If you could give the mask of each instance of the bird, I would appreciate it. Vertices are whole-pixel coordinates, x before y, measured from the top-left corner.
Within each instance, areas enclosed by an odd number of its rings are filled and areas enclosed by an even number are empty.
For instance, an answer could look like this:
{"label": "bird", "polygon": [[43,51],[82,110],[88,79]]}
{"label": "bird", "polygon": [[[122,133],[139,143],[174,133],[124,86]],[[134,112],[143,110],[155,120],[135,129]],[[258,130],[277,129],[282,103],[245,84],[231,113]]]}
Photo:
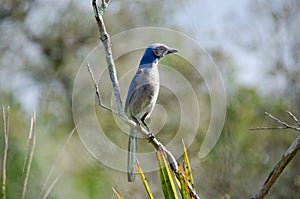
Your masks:
{"label": "bird", "polygon": [[[178,52],[178,50],[159,43],[155,43],[146,48],[144,53],[141,59],[138,69],[131,82],[128,91],[125,104],[125,114],[139,126],[142,124],[146,127],[147,131],[153,135],[145,121],[149,117],[155,106],[158,97],[159,89],[159,77],[158,64],[159,60],[168,54],[174,53]],[[127,172],[128,182],[133,182],[135,179],[136,168],[135,167],[136,161],[137,141],[137,137],[138,133],[136,129],[131,127],[130,132],[128,144],[128,149]]]}

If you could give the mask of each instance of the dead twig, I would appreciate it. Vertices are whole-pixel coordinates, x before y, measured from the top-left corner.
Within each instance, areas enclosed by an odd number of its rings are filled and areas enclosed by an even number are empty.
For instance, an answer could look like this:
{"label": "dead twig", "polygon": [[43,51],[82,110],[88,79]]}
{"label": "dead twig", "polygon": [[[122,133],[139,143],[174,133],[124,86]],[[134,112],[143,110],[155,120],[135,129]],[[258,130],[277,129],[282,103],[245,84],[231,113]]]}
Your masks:
{"label": "dead twig", "polygon": [[[144,128],[140,126],[136,125],[136,123],[128,119],[123,110],[122,103],[119,90],[119,86],[117,78],[115,66],[112,54],[110,38],[106,30],[104,22],[102,17],[99,13],[103,13],[103,6],[99,12],[96,0],[92,0],[92,4],[94,11],[96,22],[97,20],[98,30],[100,35],[100,39],[104,46],[106,54],[105,54],[107,65],[108,65],[110,78],[112,83],[117,106],[118,112],[113,111],[112,109],[106,106],[102,102],[101,96],[100,94],[98,85],[94,77],[93,72],[90,66],[87,66],[93,82],[95,87],[99,105],[107,110],[112,112],[112,113],[117,115],[128,125],[134,128],[139,132],[143,134],[149,142],[153,145],[156,150],[162,150],[166,154],[171,168],[177,178],[181,175],[178,170],[178,163],[177,161],[171,152],[167,150],[165,146],[158,141],[153,135],[153,134],[149,132]],[[190,192],[193,197],[194,198],[198,199],[199,197],[193,189],[191,185],[189,185]],[[106,3],[104,11],[108,5]],[[103,3],[104,1],[102,0],[102,6],[104,5]]]}
{"label": "dead twig", "polygon": [[[300,127],[293,126],[288,124],[287,123],[282,121],[274,116],[267,112],[265,112],[265,113],[268,117],[282,125],[283,126],[269,127],[262,127],[250,128],[250,130],[271,130],[286,129],[290,129],[298,131],[300,131]],[[289,115],[293,117],[293,118],[297,123],[300,126],[298,119],[290,112],[288,112]]]}
{"label": "dead twig", "polygon": [[[93,72],[90,67],[91,66],[88,66],[90,74],[96,89],[96,95],[98,99],[98,103],[100,107],[102,107],[116,115],[120,117],[124,123],[125,123],[131,127],[135,128],[138,132],[142,133],[149,142],[153,145],[156,150],[160,150],[164,152],[166,155],[168,159],[170,166],[170,167],[175,174],[176,177],[179,181],[181,173],[179,173],[178,166],[178,162],[170,151],[166,149],[166,147],[160,142],[149,132],[144,128],[141,126],[136,125],[135,121],[130,120],[125,116],[120,114],[108,107],[102,103],[101,98],[99,91],[100,90],[97,91],[98,86],[97,83],[93,77]],[[192,186],[188,182],[188,187],[190,192],[193,197],[193,198],[198,199],[200,198],[196,193]]]}
{"label": "dead twig", "polygon": [[286,112],[293,118],[293,120],[298,124],[296,125],[300,126],[300,122],[294,114],[289,111]]}
{"label": "dead twig", "polygon": [[286,152],[282,157],[279,162],[278,162],[270,173],[259,192],[253,197],[251,198],[254,199],[263,199],[268,193],[271,188],[283,171],[288,164],[294,157],[296,155],[300,148],[300,135],[299,135],[290,146],[288,150]]}
{"label": "dead twig", "polygon": [[145,135],[145,137],[157,150],[159,149],[165,152],[169,160],[171,167],[174,171],[178,172],[178,164],[172,153],[167,150],[153,135],[144,128],[142,126],[136,125],[137,124],[124,115],[122,115],[115,111],[110,108],[102,103],[101,96],[98,88],[99,88],[97,83],[94,77],[93,72],[90,66],[88,65],[87,65],[91,78],[94,84],[96,90],[96,94],[98,101],[99,106],[111,112],[122,119],[122,121],[131,127],[135,128],[138,131],[144,135]]}
{"label": "dead twig", "polygon": [[[252,199],[262,199],[267,195],[269,191],[281,174],[285,168],[289,163],[295,156],[300,149],[300,135],[298,135],[298,136],[289,147],[288,149],[278,162],[270,173],[259,192],[254,196],[253,195]],[[258,127],[251,130],[257,130],[286,129],[292,129],[300,132],[300,128],[293,126],[290,125],[286,123],[275,117],[269,113],[266,112],[266,115],[277,122],[284,126],[272,127]],[[295,115],[294,115],[290,112],[286,112],[295,120],[298,124],[298,120]]]}
{"label": "dead twig", "polygon": [[92,80],[93,81],[96,92],[96,95],[98,99],[98,105],[107,110],[117,115],[120,115],[119,112],[117,112],[113,110],[109,107],[103,104],[99,89],[99,87],[96,81],[93,73],[91,68],[89,64],[87,64],[87,67]]}
{"label": "dead twig", "polygon": [[[117,75],[113,58],[112,54],[110,38],[109,34],[107,33],[103,18],[99,11],[96,0],[92,0],[92,4],[94,11],[96,21],[98,26],[98,30],[100,34],[100,39],[102,42],[105,49],[106,54],[105,55],[107,66],[108,64],[109,73],[113,88],[117,106],[118,112],[121,115],[125,115],[125,114],[122,107],[122,101],[120,96],[118,78],[117,80]],[[103,0],[102,2],[102,9],[105,8],[105,9],[101,11],[103,13],[107,6]]]}

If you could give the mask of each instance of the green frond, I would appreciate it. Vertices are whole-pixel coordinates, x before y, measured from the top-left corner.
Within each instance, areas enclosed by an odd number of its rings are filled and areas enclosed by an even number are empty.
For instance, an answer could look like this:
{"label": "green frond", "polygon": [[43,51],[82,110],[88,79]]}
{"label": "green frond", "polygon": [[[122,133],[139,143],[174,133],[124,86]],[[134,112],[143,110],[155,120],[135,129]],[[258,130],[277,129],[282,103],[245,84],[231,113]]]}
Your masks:
{"label": "green frond", "polygon": [[170,170],[163,152],[161,151],[157,151],[157,156],[159,164],[160,169],[159,170],[163,192],[166,199],[178,199],[177,192],[176,194],[176,189],[174,184]]}
{"label": "green frond", "polygon": [[150,199],[154,199],[154,198],[149,186],[144,174],[139,164],[138,163],[137,161],[136,167],[141,179],[143,183],[149,198]]}

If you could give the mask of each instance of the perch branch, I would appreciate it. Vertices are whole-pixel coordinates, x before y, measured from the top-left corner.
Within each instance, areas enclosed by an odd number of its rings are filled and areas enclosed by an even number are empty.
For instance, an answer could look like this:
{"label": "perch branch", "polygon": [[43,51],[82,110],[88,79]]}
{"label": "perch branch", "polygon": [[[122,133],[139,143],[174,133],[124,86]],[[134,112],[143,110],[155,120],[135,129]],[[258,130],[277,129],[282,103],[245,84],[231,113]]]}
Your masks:
{"label": "perch branch", "polygon": [[[149,132],[144,128],[143,127],[138,125],[133,121],[128,119],[129,118],[117,112],[112,110],[112,109],[102,103],[101,96],[98,87],[98,85],[94,77],[93,72],[90,66],[88,65],[87,65],[90,75],[96,90],[96,94],[98,101],[99,106],[106,109],[107,110],[120,117],[123,121],[125,123],[131,127],[135,128],[138,132],[142,133],[149,142],[153,145],[156,150],[160,150],[164,152],[166,155],[170,164],[170,166],[172,170],[175,174],[176,178],[180,178],[181,173],[179,173],[178,166],[178,162],[170,151],[166,149],[166,147],[160,142]],[[189,183],[188,187],[191,194],[194,198],[199,199],[199,197],[196,193],[193,188]]]}
{"label": "perch branch", "polygon": [[96,94],[98,101],[99,106],[107,110],[120,117],[123,121],[125,123],[131,127],[135,128],[138,131],[143,134],[146,138],[155,148],[155,149],[159,150],[159,149],[165,152],[168,158],[172,168],[178,172],[177,162],[172,153],[167,150],[153,135],[144,128],[141,126],[135,124],[137,123],[127,118],[129,117],[124,116],[113,110],[107,106],[102,103],[101,96],[100,94],[98,85],[94,77],[93,72],[89,64],[87,66],[92,80],[94,84],[94,86],[96,90]]}
{"label": "perch branch", "polygon": [[[164,145],[159,142],[153,135],[153,134],[149,132],[144,128],[140,126],[136,125],[136,123],[128,119],[125,114],[123,110],[121,98],[119,90],[119,86],[117,78],[116,71],[112,54],[111,44],[109,34],[107,33],[105,25],[102,17],[99,13],[99,11],[96,0],[92,0],[92,5],[94,10],[95,18],[97,22],[98,28],[100,35],[100,39],[104,45],[106,61],[109,69],[110,78],[112,83],[118,111],[117,113],[108,107],[103,104],[101,98],[98,85],[95,79],[92,71],[90,66],[88,64],[88,69],[92,79],[95,87],[99,105],[107,110],[111,111],[112,113],[117,115],[128,125],[134,128],[139,132],[143,134],[149,142],[153,145],[156,150],[160,150],[164,151],[167,157],[170,164],[171,170],[175,173],[177,178],[178,178],[180,174],[178,170],[178,163],[172,153],[166,149]],[[199,197],[195,192],[191,186],[189,186],[190,192],[194,198],[198,199]],[[101,8],[102,13],[103,15],[103,11]],[[102,0],[102,5],[104,1]],[[105,9],[108,6],[106,5]]]}
{"label": "perch branch", "polygon": [[[262,199],[267,195],[269,191],[281,174],[285,168],[289,163],[295,156],[300,149],[300,135],[298,135],[296,139],[293,142],[285,153],[278,162],[270,173],[268,177],[260,190],[252,199]],[[289,125],[286,123],[273,116],[269,113],[266,113],[267,116],[281,124],[283,126],[272,128],[275,129],[292,129],[300,132],[300,128],[298,128],[294,126]],[[290,112],[288,112],[289,115],[293,117],[293,118],[297,123],[298,119]],[[259,127],[254,129],[255,130],[259,130],[268,128],[269,127],[265,127],[261,128]]]}
{"label": "perch branch", "polygon": [[[119,114],[124,116],[125,115],[122,107],[122,101],[120,96],[118,78],[117,80],[117,75],[113,58],[112,53],[110,37],[106,30],[106,29],[102,15],[98,14],[100,13],[97,4],[96,0],[92,0],[92,5],[94,10],[95,18],[97,23],[98,29],[100,36],[100,38],[99,38],[102,42],[106,53],[105,54],[106,62],[108,66],[110,78],[112,83],[118,111]],[[102,0],[102,2],[102,7],[104,4]],[[104,12],[103,9],[102,12]]]}

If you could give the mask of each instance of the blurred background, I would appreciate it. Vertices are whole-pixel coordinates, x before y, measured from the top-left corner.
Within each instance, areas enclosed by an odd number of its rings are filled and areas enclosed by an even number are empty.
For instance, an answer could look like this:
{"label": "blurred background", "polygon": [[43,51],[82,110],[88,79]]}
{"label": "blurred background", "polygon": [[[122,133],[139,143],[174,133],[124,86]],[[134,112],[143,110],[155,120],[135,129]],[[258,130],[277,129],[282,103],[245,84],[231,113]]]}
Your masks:
{"label": "blurred background", "polygon": [[[273,167],[298,134],[289,130],[265,131],[249,131],[250,128],[261,126],[277,126],[264,115],[265,110],[292,124],[292,119],[284,112],[288,110],[300,118],[300,39],[299,35],[300,13],[300,4],[298,0],[225,1],[216,0],[164,1],[118,1],[112,0],[104,17],[108,31],[111,35],[134,28],[153,26],[174,29],[189,35],[204,47],[213,59],[222,75],[226,90],[227,100],[227,113],[224,129],[214,149],[205,159],[198,159],[198,152],[203,140],[202,128],[188,151],[190,156],[196,188],[202,198],[249,198],[257,192]],[[126,183],[126,174],[109,168],[95,160],[86,150],[75,132],[67,146],[65,143],[74,126],[72,111],[72,89],[77,70],[90,51],[99,44],[97,27],[90,1],[72,0],[28,0],[22,1],[14,0],[2,1],[0,11],[0,105],[11,107],[7,175],[7,198],[18,198],[19,194],[30,117],[35,109],[37,113],[37,140],[26,198],[38,198],[49,171],[64,147],[66,147],[56,164],[46,188],[58,176],[62,175],[47,198],[115,198],[112,187],[116,187],[126,198],[146,198],[146,193],[139,178],[132,184]],[[269,194],[268,198],[300,198],[300,159],[297,155],[288,166]],[[127,143],[121,142],[118,136],[119,128],[110,117],[104,116],[103,110],[97,109],[99,120],[103,116],[104,125],[110,132],[110,138],[118,142],[126,148]],[[158,173],[154,172],[145,174],[156,197],[162,198]],[[191,71],[181,71],[194,87],[200,83]],[[210,103],[208,93],[202,92],[204,118],[210,118],[205,113],[205,106]],[[163,94],[158,101],[168,107],[168,103],[163,96],[168,96],[168,90],[161,89]],[[3,149],[3,122],[0,126],[1,156]],[[122,56],[116,63],[117,69],[122,71]],[[162,130],[170,131],[172,122],[177,121],[181,118],[173,116],[170,127]],[[175,64],[174,60],[168,58],[164,63]],[[128,68],[136,67],[138,63],[132,61]],[[160,136],[163,143],[171,136]],[[138,51],[137,56],[141,56],[142,51]],[[104,55],[99,55],[99,59],[104,59]]]}

